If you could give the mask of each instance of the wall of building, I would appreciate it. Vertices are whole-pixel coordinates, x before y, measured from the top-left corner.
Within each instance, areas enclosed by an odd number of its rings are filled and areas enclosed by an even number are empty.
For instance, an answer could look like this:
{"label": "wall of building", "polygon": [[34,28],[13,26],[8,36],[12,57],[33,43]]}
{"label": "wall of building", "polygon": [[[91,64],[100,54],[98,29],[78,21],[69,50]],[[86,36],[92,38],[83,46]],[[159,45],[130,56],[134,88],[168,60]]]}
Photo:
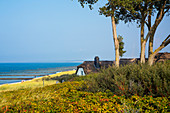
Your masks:
{"label": "wall of building", "polygon": [[85,72],[84,72],[83,68],[79,68],[77,72],[77,75],[81,76],[85,76]]}

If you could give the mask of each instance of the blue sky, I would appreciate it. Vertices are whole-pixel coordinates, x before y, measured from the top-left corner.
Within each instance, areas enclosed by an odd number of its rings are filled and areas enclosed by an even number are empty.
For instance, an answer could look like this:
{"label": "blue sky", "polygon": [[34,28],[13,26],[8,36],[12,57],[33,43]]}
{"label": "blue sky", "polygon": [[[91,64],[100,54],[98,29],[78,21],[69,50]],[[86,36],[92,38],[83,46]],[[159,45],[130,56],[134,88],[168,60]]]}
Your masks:
{"label": "blue sky", "polygon": [[[95,9],[90,11],[88,7],[82,8],[79,3],[75,0],[22,0],[0,0],[0,62],[57,62],[87,60],[92,60],[96,55],[100,57],[101,60],[113,60],[115,59],[113,42],[111,28],[111,19],[98,14],[98,9],[103,3],[99,3],[93,8]],[[117,26],[117,34],[124,36],[125,48],[126,52],[123,58],[139,57],[140,53],[140,43],[139,36],[140,30],[135,23],[125,24],[121,21]],[[162,40],[170,33],[170,17],[165,17],[160,25],[157,30],[154,43],[154,48],[156,48],[160,45]],[[161,51],[170,52],[170,46],[168,45],[165,49]]]}

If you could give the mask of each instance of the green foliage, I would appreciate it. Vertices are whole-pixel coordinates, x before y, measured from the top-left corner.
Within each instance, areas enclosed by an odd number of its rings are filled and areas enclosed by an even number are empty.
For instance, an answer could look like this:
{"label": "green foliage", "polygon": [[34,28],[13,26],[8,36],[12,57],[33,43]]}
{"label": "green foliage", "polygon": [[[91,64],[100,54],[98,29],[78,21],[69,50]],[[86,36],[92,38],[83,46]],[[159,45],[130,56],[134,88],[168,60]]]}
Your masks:
{"label": "green foliage", "polygon": [[170,60],[167,61],[163,63],[158,63],[153,66],[149,66],[145,64],[132,64],[124,66],[119,67],[121,68],[111,67],[105,70],[103,70],[99,73],[98,73],[87,75],[87,77],[82,79],[88,83],[82,87],[82,90],[93,92],[96,92],[100,91],[104,92],[107,90],[109,90],[113,92],[114,94],[119,95],[124,95],[127,97],[131,96],[136,94],[141,96],[146,95],[151,95],[155,97],[162,96],[166,96],[168,97],[170,93],[170,77]]}
{"label": "green foliage", "polygon": [[87,4],[88,4],[90,9],[92,10],[93,9],[92,5],[98,2],[98,0],[78,0],[78,1],[84,9],[84,5]]}
{"label": "green foliage", "polygon": [[68,81],[74,78],[75,77],[77,77],[77,75],[73,74],[72,75],[68,74],[64,74],[64,75],[52,77],[47,77],[42,79],[47,80],[57,80],[62,83],[63,79],[65,81]]}
{"label": "green foliage", "polygon": [[122,50],[124,49],[124,46],[123,37],[119,35],[118,37],[119,45],[119,56],[121,56],[121,58],[126,51]]}
{"label": "green foliage", "polygon": [[168,112],[169,106],[169,101],[167,97],[159,97],[155,98],[151,96],[146,96],[142,97],[135,95],[129,98],[125,98],[125,96],[124,95],[120,96],[115,95],[111,92],[108,90],[105,92],[100,92],[94,93],[82,91],[78,91],[77,89],[81,86],[83,82],[79,82],[73,81],[75,82],[66,82],[61,84],[57,84],[41,88],[33,89],[28,89],[8,92],[4,92],[0,93],[0,111],[2,113],[6,112],[9,113],[24,113],[22,112],[31,113],[44,113],[42,112],[49,113],[56,113],[63,112],[67,113],[74,112]]}
{"label": "green foliage", "polygon": [[[131,20],[134,20],[134,16],[130,15],[130,11],[131,13],[135,13],[134,5],[131,4],[134,4],[141,3],[141,0],[134,0],[136,1],[132,0],[110,0],[106,1],[105,5],[99,8],[99,14],[101,15],[105,15],[107,17],[114,16],[115,18],[115,22],[117,25],[119,20],[125,20],[123,21],[128,22],[130,21],[131,23]],[[84,9],[84,5],[88,5],[90,9],[93,9],[93,5],[97,3],[99,1],[97,0],[78,0],[78,1]]]}
{"label": "green foliage", "polygon": [[[149,14],[150,10],[153,17],[156,13],[157,18],[158,17],[160,16],[160,12],[163,8],[164,11],[162,11],[168,15],[170,14],[169,10],[170,8],[170,2],[169,0],[109,0],[107,1],[106,1],[105,5],[99,8],[99,12],[101,15],[105,15],[107,17],[114,16],[117,24],[119,20],[121,20],[125,22],[125,23],[135,21],[140,25],[141,21],[146,21],[145,22],[145,23],[148,27],[148,19],[146,19]],[[93,8],[92,6],[98,2],[100,0],[78,0],[78,1],[84,9],[84,5],[88,5],[90,9],[94,9]],[[145,15],[145,19],[143,20],[142,19],[143,14]],[[166,3],[164,2],[166,1]]]}

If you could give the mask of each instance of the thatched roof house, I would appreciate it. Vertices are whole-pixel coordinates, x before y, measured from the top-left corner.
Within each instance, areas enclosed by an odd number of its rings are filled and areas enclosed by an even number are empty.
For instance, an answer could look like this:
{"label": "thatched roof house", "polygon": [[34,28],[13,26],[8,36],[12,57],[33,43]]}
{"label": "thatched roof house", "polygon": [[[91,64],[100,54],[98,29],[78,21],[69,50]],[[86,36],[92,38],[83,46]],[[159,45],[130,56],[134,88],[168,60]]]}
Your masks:
{"label": "thatched roof house", "polygon": [[[105,69],[109,67],[110,66],[115,65],[115,62],[113,61],[99,61],[99,57],[95,57],[94,60],[95,61],[84,61],[83,63],[78,66],[77,67],[76,74],[79,75],[84,75],[88,74],[92,72],[97,72],[101,69]],[[161,62],[167,60],[167,59],[170,60],[170,53],[158,53],[155,57],[154,63],[155,62]],[[125,65],[131,63],[136,63],[141,59],[137,58],[133,58],[128,59],[120,59],[120,65]]]}
{"label": "thatched roof house", "polygon": [[[99,57],[95,57],[94,61],[85,61],[81,64],[78,66],[77,67],[76,74],[79,75],[84,75],[88,74],[92,72],[97,72],[101,69],[105,69],[109,67],[110,66],[115,65],[115,62],[113,61],[99,61]],[[120,65],[125,65],[129,63],[135,62],[138,60],[134,59],[121,59],[120,61]]]}
{"label": "thatched roof house", "polygon": [[100,70],[98,69],[104,68],[108,68],[108,67],[113,65],[115,63],[112,61],[101,61],[99,62],[100,68],[96,68],[95,64],[94,66],[94,61],[84,61],[81,65],[77,66],[77,69],[76,74],[79,75],[84,75],[88,74],[92,72],[97,72]]}

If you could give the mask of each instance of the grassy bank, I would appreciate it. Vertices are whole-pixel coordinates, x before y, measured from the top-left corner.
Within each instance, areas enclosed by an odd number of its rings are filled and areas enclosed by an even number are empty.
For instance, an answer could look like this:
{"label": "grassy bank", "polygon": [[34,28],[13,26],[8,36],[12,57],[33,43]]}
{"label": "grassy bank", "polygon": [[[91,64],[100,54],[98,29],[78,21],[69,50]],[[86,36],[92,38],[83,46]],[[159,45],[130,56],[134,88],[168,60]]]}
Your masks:
{"label": "grassy bank", "polygon": [[67,113],[72,112],[152,112],[168,112],[169,106],[169,101],[167,97],[158,97],[154,98],[151,96],[144,96],[142,97],[135,95],[129,98],[126,98],[123,94],[122,96],[118,96],[113,93],[109,91],[92,93],[92,92],[79,91],[79,88],[85,83],[81,82],[77,82],[75,81],[73,82],[67,82],[60,84],[56,84],[44,87],[37,88],[31,89],[20,90],[14,91],[4,92],[0,94],[0,112],[6,112],[10,113],[15,112],[24,112],[28,113],[33,112],[40,113],[44,112],[48,113],[65,112]]}
{"label": "grassy bank", "polygon": [[56,80],[50,79],[46,79],[48,78],[52,78],[67,74],[71,74],[70,75],[75,73],[75,70],[71,70],[73,71],[67,71],[54,74],[51,75],[38,78],[35,78],[31,80],[20,83],[9,84],[5,84],[0,86],[0,92],[7,91],[9,91],[21,89],[32,88],[43,87],[43,78],[44,80],[44,86],[55,84],[56,84]]}
{"label": "grassy bank", "polygon": [[24,112],[28,113],[33,112],[40,113],[45,112],[49,113],[64,112],[66,113],[71,112],[117,112],[130,112],[128,113],[135,112],[169,112],[170,106],[169,88],[170,84],[169,85],[170,62],[168,61],[163,63],[159,63],[151,67],[147,65],[135,64],[125,66],[119,68],[111,67],[98,73],[93,73],[89,75],[79,77],[71,76],[75,78],[70,78],[69,76],[57,77],[47,77],[43,79],[48,81],[53,80],[64,79],[69,81],[59,84],[48,85],[44,87],[28,88],[2,92],[0,94],[0,112],[9,112],[7,113],[19,112],[23,113]]}

